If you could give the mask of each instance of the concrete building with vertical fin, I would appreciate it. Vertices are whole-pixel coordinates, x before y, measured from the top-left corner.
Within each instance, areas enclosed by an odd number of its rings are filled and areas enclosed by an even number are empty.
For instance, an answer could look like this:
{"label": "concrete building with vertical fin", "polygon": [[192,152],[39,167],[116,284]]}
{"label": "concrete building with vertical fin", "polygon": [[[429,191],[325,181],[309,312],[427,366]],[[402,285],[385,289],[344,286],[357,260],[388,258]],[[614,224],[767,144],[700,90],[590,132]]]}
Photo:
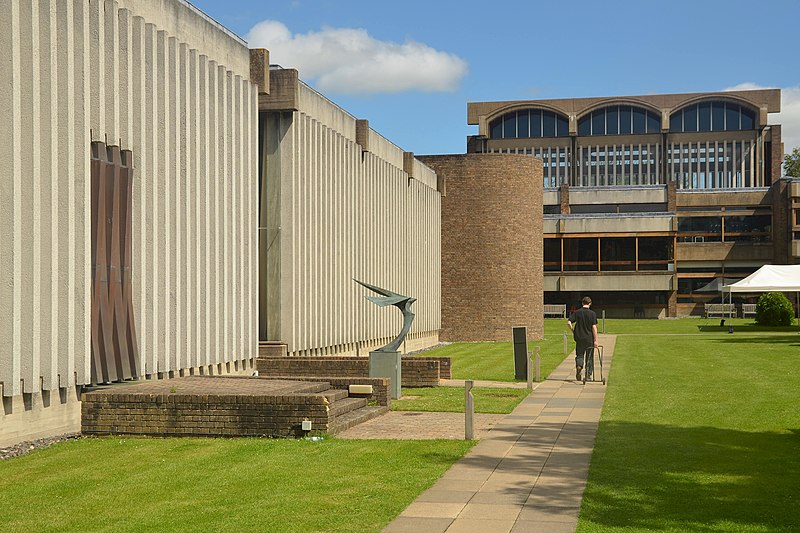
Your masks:
{"label": "concrete building with vertical fin", "polygon": [[591,294],[597,309],[605,310],[609,316],[666,317],[702,314],[706,303],[719,298],[719,285],[743,278],[767,263],[797,263],[799,236],[796,183],[781,178],[783,151],[780,125],[769,125],[769,114],[780,112],[780,89],[749,91],[469,103],[467,123],[478,126],[478,135],[467,138],[468,153],[522,154],[543,159],[543,174],[530,177],[544,182],[543,270],[545,303],[578,307],[582,295]]}
{"label": "concrete building with vertical fin", "polygon": [[85,387],[114,382],[182,376],[252,373],[260,341],[287,342],[290,355],[365,354],[394,336],[399,328],[397,316],[369,304],[353,278],[416,297],[416,319],[404,351],[437,344],[440,325],[440,183],[434,171],[300,81],[296,70],[270,70],[268,50],[250,50],[246,43],[184,0],[2,0],[0,42],[5,52],[0,70],[0,172],[0,338],[0,445],[79,429],[80,396]]}

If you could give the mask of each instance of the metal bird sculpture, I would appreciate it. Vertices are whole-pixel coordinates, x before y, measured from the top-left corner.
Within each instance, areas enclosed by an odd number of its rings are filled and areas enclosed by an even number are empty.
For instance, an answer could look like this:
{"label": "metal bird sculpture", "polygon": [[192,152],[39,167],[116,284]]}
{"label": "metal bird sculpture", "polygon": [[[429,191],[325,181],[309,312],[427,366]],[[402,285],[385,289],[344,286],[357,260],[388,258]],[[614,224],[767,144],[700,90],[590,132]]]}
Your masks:
{"label": "metal bird sculpture", "polygon": [[366,296],[367,299],[381,307],[389,305],[393,305],[399,308],[403,314],[403,326],[398,336],[392,342],[374,351],[383,352],[396,352],[398,348],[405,338],[409,331],[415,315],[411,312],[410,307],[416,300],[415,298],[403,295],[375,286],[360,281],[354,278],[353,281],[383,296]]}

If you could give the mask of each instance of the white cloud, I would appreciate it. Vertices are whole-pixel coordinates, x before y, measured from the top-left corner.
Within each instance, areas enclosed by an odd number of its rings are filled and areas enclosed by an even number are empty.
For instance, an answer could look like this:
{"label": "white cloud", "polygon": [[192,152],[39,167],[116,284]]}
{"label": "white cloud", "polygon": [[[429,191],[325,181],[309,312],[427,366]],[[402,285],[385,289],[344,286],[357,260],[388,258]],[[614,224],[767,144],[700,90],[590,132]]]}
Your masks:
{"label": "white cloud", "polygon": [[319,31],[305,34],[294,34],[280,21],[266,20],[255,25],[245,37],[251,47],[262,47],[269,50],[271,62],[287,68],[297,68],[303,80],[315,80],[315,85],[320,91],[343,94],[393,93],[415,90],[424,91],[454,91],[467,71],[467,63],[456,55],[436,50],[424,44],[409,40],[402,44],[378,40],[372,37],[363,29],[325,27]]}
{"label": "white cloud", "polygon": [[[789,87],[781,88],[781,112],[776,114],[770,114],[769,121],[772,124],[782,124],[782,137],[785,153],[790,153],[794,147],[800,147],[800,86]],[[751,90],[771,88],[762,86],[751,82],[747,82],[725,89],[725,91],[744,90]]]}

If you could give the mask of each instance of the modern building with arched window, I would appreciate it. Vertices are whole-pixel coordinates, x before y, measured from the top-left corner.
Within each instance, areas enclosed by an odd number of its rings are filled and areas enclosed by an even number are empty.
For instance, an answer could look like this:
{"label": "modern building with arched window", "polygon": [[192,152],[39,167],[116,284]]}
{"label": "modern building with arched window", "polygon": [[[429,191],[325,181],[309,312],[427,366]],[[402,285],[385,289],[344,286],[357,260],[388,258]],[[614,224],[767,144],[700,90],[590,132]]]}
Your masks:
{"label": "modern building with arched window", "polygon": [[794,212],[798,185],[780,177],[783,154],[780,125],[769,124],[769,114],[780,112],[780,89],[728,92],[468,103],[468,124],[478,126],[478,134],[467,138],[467,153],[522,154],[542,158],[544,229],[543,242],[545,303],[576,305],[583,293],[591,293],[595,302],[611,316],[677,316],[704,313],[704,304],[720,297],[716,285],[746,276],[765,263],[795,263],[800,256],[800,214]]}

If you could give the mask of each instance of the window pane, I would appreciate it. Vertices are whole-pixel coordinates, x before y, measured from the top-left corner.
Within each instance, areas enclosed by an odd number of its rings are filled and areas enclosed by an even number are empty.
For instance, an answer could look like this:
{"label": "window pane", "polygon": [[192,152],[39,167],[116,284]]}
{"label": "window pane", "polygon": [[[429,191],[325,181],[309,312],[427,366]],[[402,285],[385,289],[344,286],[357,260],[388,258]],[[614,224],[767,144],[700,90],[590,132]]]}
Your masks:
{"label": "window pane", "polygon": [[619,110],[619,134],[631,134],[631,108],[628,106],[621,106]]}
{"label": "window pane", "polygon": [[633,133],[638,134],[642,133],[646,133],[646,123],[645,110],[637,108],[633,108]]}
{"label": "window pane", "polygon": [[502,119],[495,119],[490,126],[490,138],[495,139],[502,138]]}
{"label": "window pane", "polygon": [[618,106],[614,106],[607,108],[606,113],[606,133],[610,135],[618,134],[619,130],[618,121],[619,121]]}
{"label": "window pane", "polygon": [[678,132],[682,131],[682,111],[678,111],[671,115],[670,120],[670,132]]}
{"label": "window pane", "polygon": [[647,114],[647,133],[660,133],[660,117],[655,113],[648,111]]}
{"label": "window pane", "polygon": [[543,124],[542,127],[542,137],[555,137],[555,117],[553,113],[549,111],[542,111]]}
{"label": "window pane", "polygon": [[541,128],[541,110],[530,110],[530,137],[542,137]]}
{"label": "window pane", "polygon": [[556,136],[569,136],[569,127],[568,120],[564,117],[557,115],[556,117],[557,127]]}
{"label": "window pane", "polygon": [[529,137],[529,111],[521,111],[517,113],[517,136],[520,138],[525,138]]}
{"label": "window pane", "polygon": [[605,109],[595,110],[597,111],[592,112],[592,135],[605,135]]}
{"label": "window pane", "polygon": [[698,105],[698,131],[711,131],[711,106],[709,102],[703,102]]}
{"label": "window pane", "polygon": [[503,138],[516,138],[516,113],[510,113],[504,116]]}
{"label": "window pane", "polygon": [[740,115],[739,111],[740,107],[738,104],[726,103],[726,122],[725,129],[729,131],[734,131],[740,129]]}
{"label": "window pane", "polygon": [[751,111],[742,107],[741,110],[741,130],[747,130],[754,129],[754,113]]}
{"label": "window pane", "polygon": [[684,117],[683,124],[683,132],[692,132],[697,131],[697,106],[690,106],[683,110]]}
{"label": "window pane", "polygon": [[712,102],[711,123],[711,131],[724,131],[724,122],[725,118],[724,113],[724,102]]}
{"label": "window pane", "polygon": [[585,116],[579,120],[578,127],[578,135],[583,136],[587,136],[591,135],[591,115]]}

